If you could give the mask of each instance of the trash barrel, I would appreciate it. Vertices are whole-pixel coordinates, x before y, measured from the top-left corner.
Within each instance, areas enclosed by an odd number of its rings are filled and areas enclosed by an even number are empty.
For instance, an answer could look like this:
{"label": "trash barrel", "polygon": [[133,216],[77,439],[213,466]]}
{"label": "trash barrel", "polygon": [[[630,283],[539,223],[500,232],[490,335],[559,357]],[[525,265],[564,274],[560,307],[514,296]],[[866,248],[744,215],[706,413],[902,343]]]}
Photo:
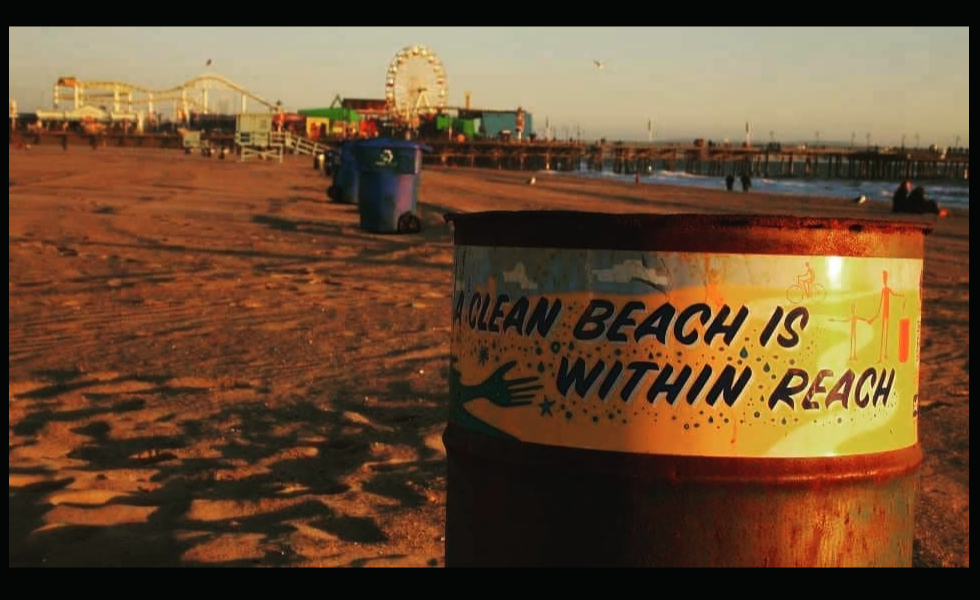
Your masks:
{"label": "trash barrel", "polygon": [[360,143],[355,151],[360,177],[358,188],[358,201],[361,227],[369,231],[385,233],[413,233],[421,230],[421,221],[417,211],[418,191],[422,161],[421,153],[430,149],[419,142],[399,140],[375,139]]}
{"label": "trash barrel", "polygon": [[349,141],[343,143],[339,149],[340,163],[334,174],[333,185],[328,188],[327,195],[334,201],[351,204],[357,204],[358,198],[359,175],[355,148],[363,142]]}
{"label": "trash barrel", "polygon": [[911,566],[919,449],[917,416],[924,235],[929,228],[919,223],[759,216],[616,214],[534,211],[446,215],[454,227],[455,254],[449,382],[450,412],[444,438],[448,458],[446,566]]}

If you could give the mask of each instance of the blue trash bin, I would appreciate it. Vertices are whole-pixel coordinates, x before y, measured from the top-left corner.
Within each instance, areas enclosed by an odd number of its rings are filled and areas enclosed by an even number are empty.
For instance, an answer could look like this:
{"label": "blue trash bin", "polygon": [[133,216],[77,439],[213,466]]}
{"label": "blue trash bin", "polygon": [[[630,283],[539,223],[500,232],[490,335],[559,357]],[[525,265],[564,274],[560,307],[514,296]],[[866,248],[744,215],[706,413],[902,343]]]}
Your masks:
{"label": "blue trash bin", "polygon": [[422,162],[421,153],[432,149],[418,142],[386,139],[375,139],[359,143],[355,151],[357,166],[360,172],[360,180],[358,186],[358,202],[361,228],[371,231],[386,233],[413,233],[421,230],[421,221],[417,210],[418,192]]}
{"label": "blue trash bin", "polygon": [[339,151],[333,148],[329,148],[326,152],[325,159],[323,166],[323,174],[327,177],[331,177],[331,185],[333,182],[334,174],[339,166],[340,162]]}
{"label": "blue trash bin", "polygon": [[327,191],[328,196],[337,202],[353,204],[358,204],[358,190],[359,178],[357,160],[355,148],[363,142],[350,141],[342,144],[339,150],[340,162],[339,166],[334,172],[334,179],[333,184]]}

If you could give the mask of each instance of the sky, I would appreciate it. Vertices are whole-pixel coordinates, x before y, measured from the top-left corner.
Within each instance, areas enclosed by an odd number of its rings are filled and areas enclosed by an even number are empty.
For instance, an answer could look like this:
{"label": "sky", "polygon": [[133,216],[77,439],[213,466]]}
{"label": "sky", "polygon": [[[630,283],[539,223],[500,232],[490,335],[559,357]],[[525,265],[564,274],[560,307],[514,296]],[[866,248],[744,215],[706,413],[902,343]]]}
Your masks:
{"label": "sky", "polygon": [[82,79],[118,80],[154,89],[168,88],[208,71],[226,76],[251,91],[293,109],[328,106],[334,96],[383,98],[387,65],[402,46],[428,45],[442,60],[447,74],[450,106],[462,105],[465,91],[470,91],[475,108],[524,109],[534,114],[535,129],[542,134],[546,118],[559,135],[581,133],[583,138],[647,140],[647,122],[653,120],[654,140],[695,138],[743,140],[748,120],[754,141],[850,141],[853,132],[858,142],[884,145],[913,144],[917,133],[922,145],[969,145],[969,28],[379,28],[9,28],[9,96],[22,112],[51,106],[53,85],[59,76],[72,75]]}

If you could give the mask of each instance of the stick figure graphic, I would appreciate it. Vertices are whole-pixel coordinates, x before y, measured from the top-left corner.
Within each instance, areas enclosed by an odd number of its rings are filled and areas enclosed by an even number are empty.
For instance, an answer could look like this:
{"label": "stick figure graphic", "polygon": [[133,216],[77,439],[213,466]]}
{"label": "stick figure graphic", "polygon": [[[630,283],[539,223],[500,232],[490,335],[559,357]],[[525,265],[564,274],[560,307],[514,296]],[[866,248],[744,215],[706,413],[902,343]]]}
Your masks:
{"label": "stick figure graphic", "polygon": [[853,361],[857,359],[856,351],[857,349],[857,323],[859,320],[871,324],[874,318],[867,318],[861,317],[856,314],[856,307],[855,303],[851,303],[851,314],[849,318],[843,319],[831,319],[831,321],[840,322],[850,322],[850,346],[849,361]]}
{"label": "stick figure graphic", "polygon": [[881,336],[879,351],[879,363],[888,359],[888,340],[889,328],[890,306],[890,297],[893,296],[904,298],[904,295],[896,292],[888,286],[888,270],[882,270],[882,287],[878,314],[872,318],[872,323],[879,315],[882,319]]}

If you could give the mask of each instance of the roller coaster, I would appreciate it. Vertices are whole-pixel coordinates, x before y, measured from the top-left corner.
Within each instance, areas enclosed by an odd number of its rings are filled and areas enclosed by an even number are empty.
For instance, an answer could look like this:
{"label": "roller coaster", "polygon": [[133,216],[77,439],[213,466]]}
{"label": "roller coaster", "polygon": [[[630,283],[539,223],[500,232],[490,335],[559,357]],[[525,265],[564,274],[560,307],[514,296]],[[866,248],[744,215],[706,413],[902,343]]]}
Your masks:
{"label": "roller coaster", "polygon": [[137,114],[155,115],[155,111],[166,105],[170,105],[174,122],[188,122],[191,109],[206,114],[210,113],[209,92],[213,90],[231,92],[240,96],[240,112],[247,112],[249,99],[273,112],[281,112],[281,102],[273,103],[223,76],[209,73],[188,80],[177,86],[168,89],[156,90],[119,81],[81,80],[74,77],[60,77],[53,87],[53,104],[56,111],[60,109],[60,102],[72,102],[71,109],[76,111],[85,106],[102,106],[117,114]]}

